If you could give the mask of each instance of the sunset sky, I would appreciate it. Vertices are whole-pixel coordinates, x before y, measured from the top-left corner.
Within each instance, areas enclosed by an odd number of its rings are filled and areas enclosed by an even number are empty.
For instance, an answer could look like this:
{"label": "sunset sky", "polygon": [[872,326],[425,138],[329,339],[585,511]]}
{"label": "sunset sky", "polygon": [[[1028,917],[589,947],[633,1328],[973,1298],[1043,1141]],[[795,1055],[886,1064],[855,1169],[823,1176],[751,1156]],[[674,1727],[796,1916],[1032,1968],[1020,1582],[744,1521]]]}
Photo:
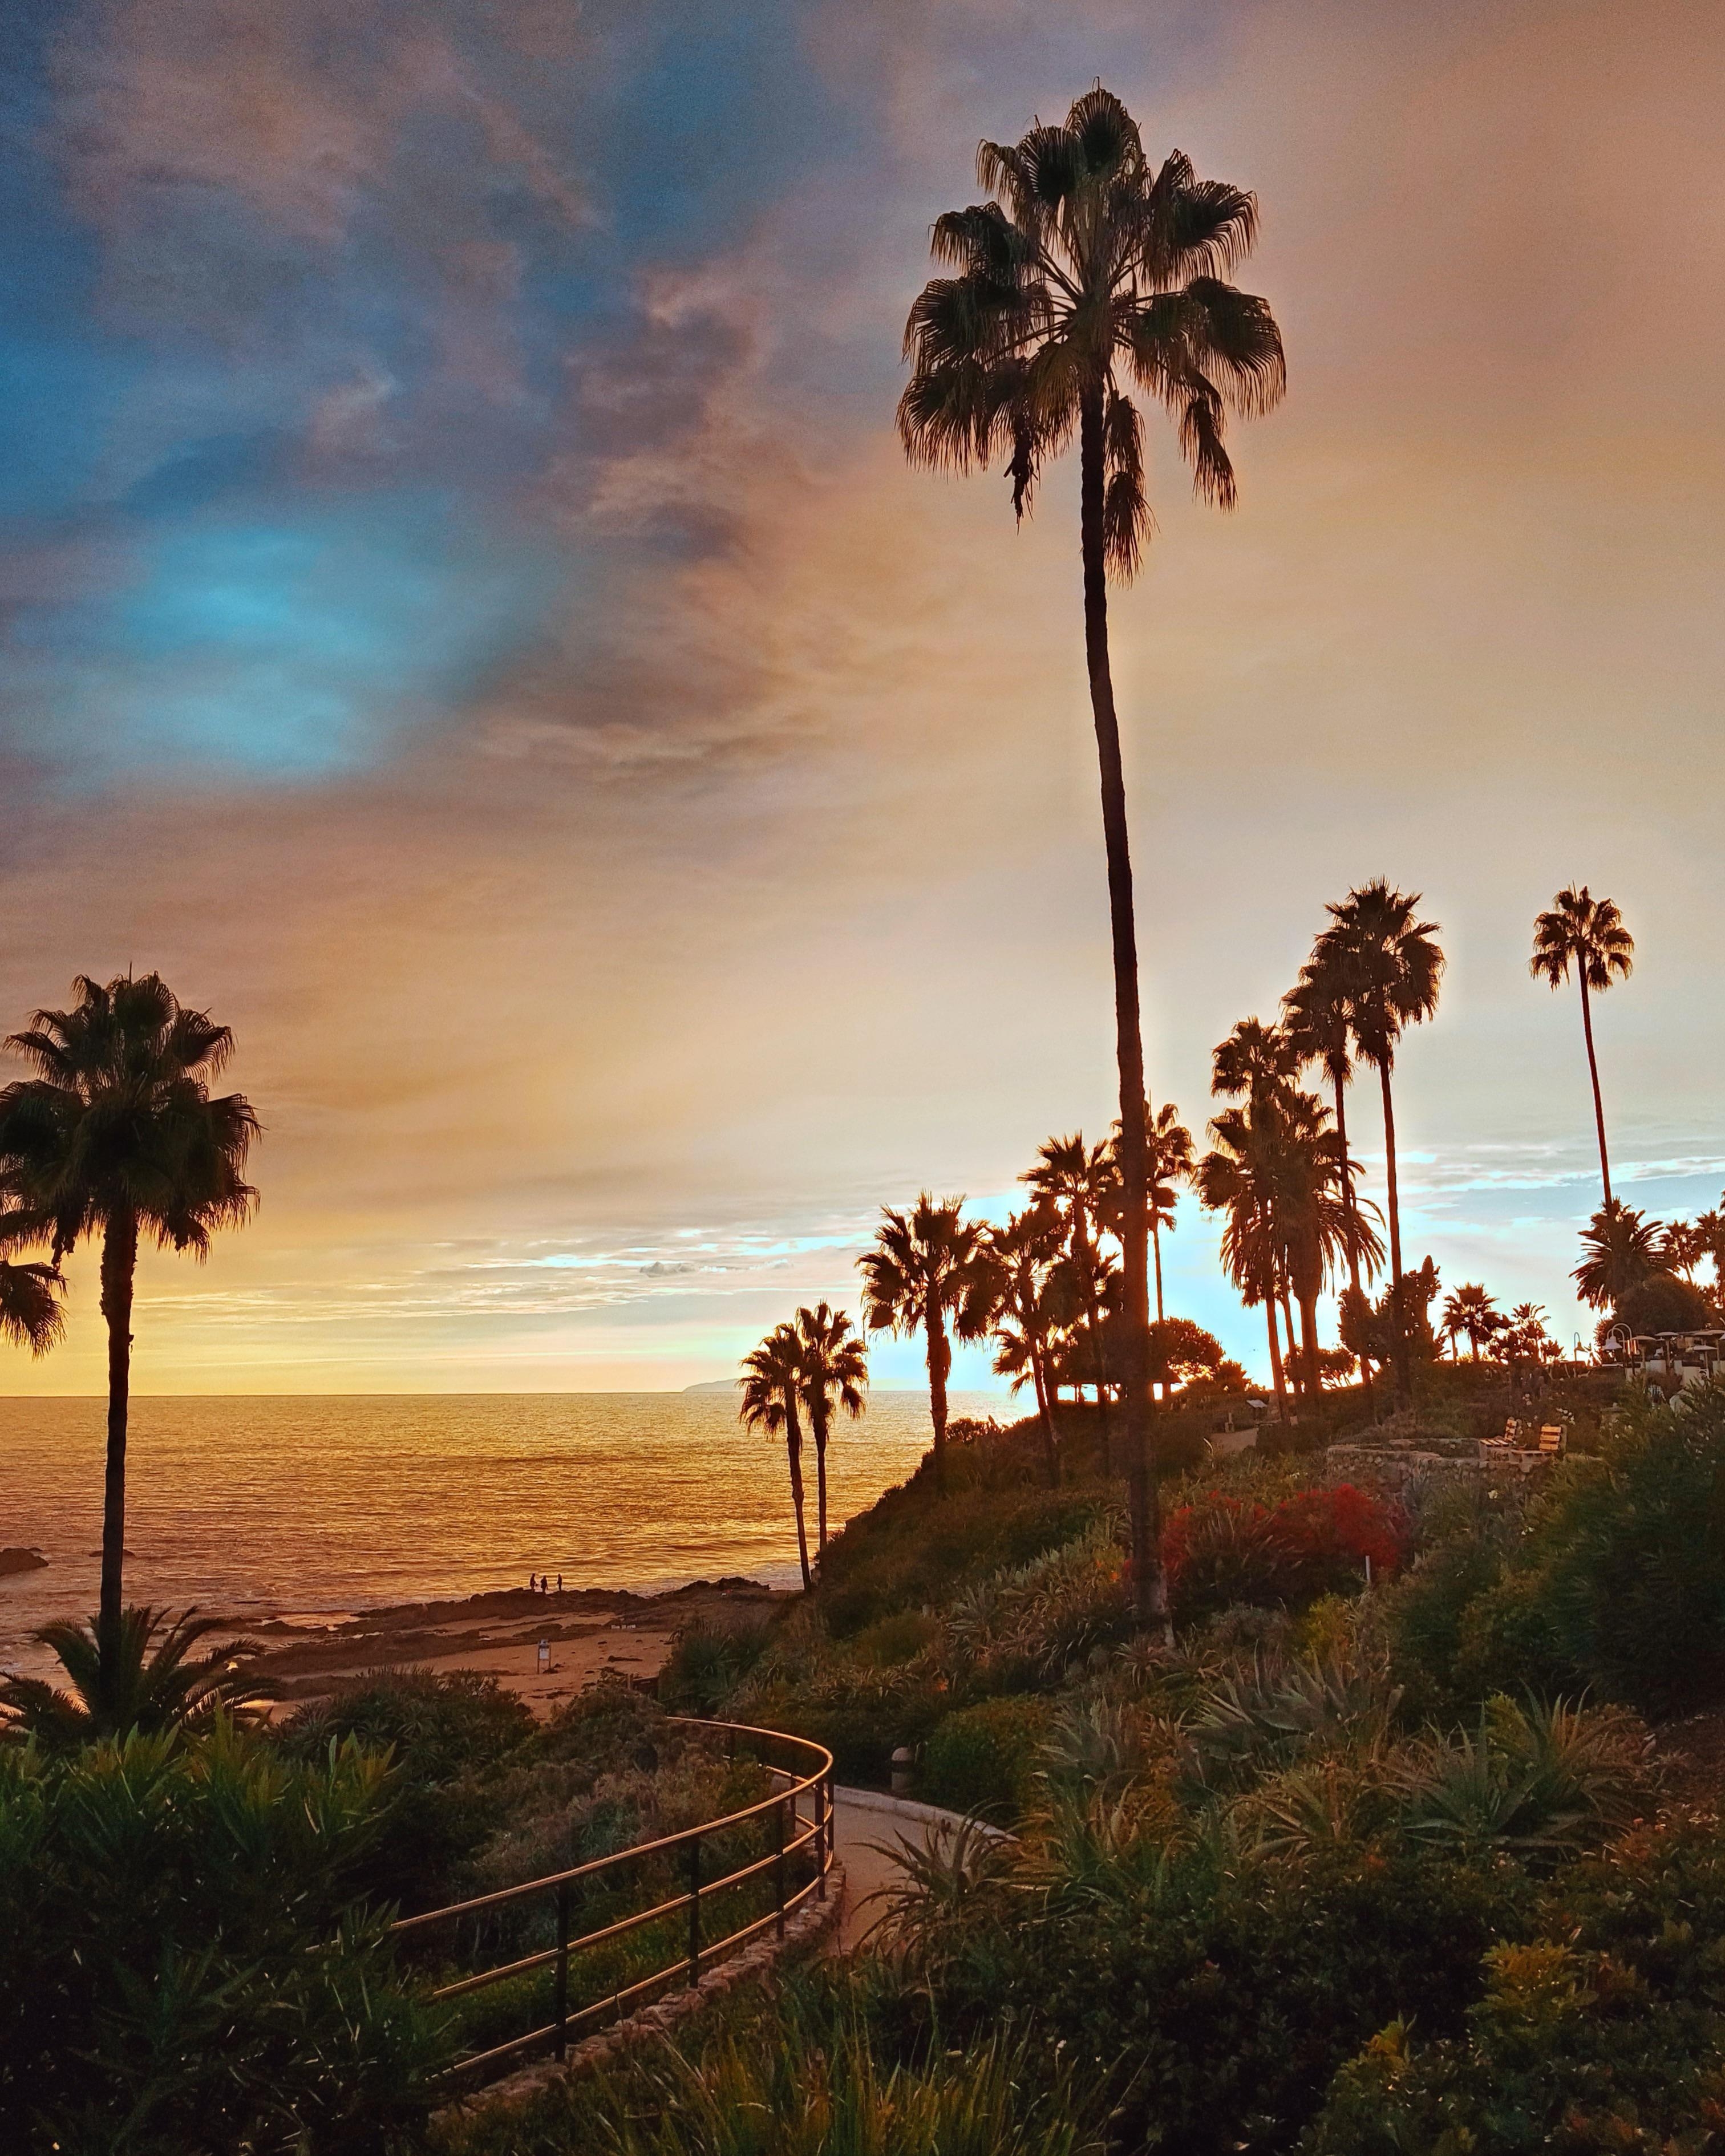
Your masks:
{"label": "sunset sky", "polygon": [[[879,1205],[951,1189],[999,1214],[1039,1139],[1115,1113],[1106,893],[1081,644],[1074,474],[1058,470],[1020,531],[1004,481],[911,473],[892,434],[902,326],[938,211],[973,199],[975,143],[1055,116],[1099,76],[1132,105],[1149,146],[1258,191],[1263,232],[1240,280],[1271,299],[1290,353],[1286,404],[1235,436],[1242,505],[1231,517],[1197,506],[1162,422],[1151,466],[1159,531],[1146,574],[1113,602],[1153,1091],[1203,1122],[1210,1045],[1248,1011],[1270,1016],[1334,896],[1378,873],[1424,895],[1450,957],[1440,1012],[1404,1047],[1397,1093],[1409,1255],[1579,1324],[1567,1278],[1598,1175],[1577,1007],[1527,978],[1532,917],[1570,879],[1617,898],[1639,944],[1635,973],[1596,1013],[1620,1194],[1664,1213],[1717,1204],[1725,1174],[1724,758],[1725,345],[1725,16],[1716,5],[938,0],[28,0],[0,13],[0,1026],[67,997],[72,974],[154,968],[238,1033],[234,1075],[264,1119],[259,1219],[202,1267],[151,1258],[141,1273],[136,1383],[149,1392],[650,1388],[713,1378],[799,1300],[855,1300],[854,1259]],[[1262,1373],[1264,1332],[1220,1279],[1211,1231],[1189,1204],[1167,1250],[1169,1298]],[[0,1390],[93,1392],[103,1378],[93,1264],[78,1260],[67,1346],[39,1365],[10,1350]],[[1360,1090],[1352,1132],[1381,1197],[1380,1126]],[[891,1348],[876,1381],[915,1383],[916,1350]]]}

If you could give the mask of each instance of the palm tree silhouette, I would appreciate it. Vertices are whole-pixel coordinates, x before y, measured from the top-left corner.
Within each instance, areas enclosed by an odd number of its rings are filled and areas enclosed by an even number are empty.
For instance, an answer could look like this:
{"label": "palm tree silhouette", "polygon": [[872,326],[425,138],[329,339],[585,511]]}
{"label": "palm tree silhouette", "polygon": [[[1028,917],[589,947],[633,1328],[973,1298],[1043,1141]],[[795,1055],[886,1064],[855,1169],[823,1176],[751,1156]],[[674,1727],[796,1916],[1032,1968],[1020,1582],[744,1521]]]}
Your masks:
{"label": "palm tree silhouette", "polygon": [[1402,1258],[1395,1133],[1391,1079],[1397,1044],[1407,1025],[1422,1022],[1435,1012],[1445,956],[1435,942],[1439,924],[1416,919],[1420,894],[1402,894],[1380,878],[1350,891],[1345,901],[1327,906],[1332,923],[1318,938],[1312,960],[1345,986],[1349,1024],[1357,1051],[1378,1073],[1384,1114],[1393,1311],[1395,1314],[1396,1404],[1405,1409],[1411,1402],[1411,1378]]}
{"label": "palm tree silhouette", "polygon": [[1056,126],[1035,126],[1017,145],[980,144],[978,182],[995,199],[942,214],[933,227],[932,254],[957,274],[932,280],[911,306],[904,341],[913,372],[897,407],[900,439],[913,463],[966,472],[1005,455],[1016,514],[1022,519],[1046,464],[1077,435],[1086,660],[1099,759],[1112,938],[1124,1195],[1125,1398],[1131,1449],[1134,1593],[1141,1620],[1166,1625],[1155,1492],[1148,1469],[1148,1221],[1144,1068],[1128,826],[1107,633],[1106,578],[1134,574],[1150,529],[1139,413],[1121,373],[1169,409],[1200,495],[1224,508],[1234,505],[1236,483],[1223,439],[1227,413],[1264,413],[1279,399],[1286,381],[1281,337],[1266,303],[1224,281],[1256,235],[1255,198],[1224,182],[1200,181],[1181,152],[1153,167],[1125,105],[1097,84]]}
{"label": "palm tree silhouette", "polygon": [[1028,1381],[1033,1385],[1050,1487],[1060,1486],[1060,1460],[1052,1413],[1050,1367],[1055,1340],[1065,1322],[1057,1271],[1063,1240],[1062,1224],[1050,1206],[1040,1203],[1010,1218],[1004,1227],[989,1229],[987,1239],[988,1260],[994,1270],[993,1332],[997,1343],[994,1371],[1012,1377],[1015,1393]]}
{"label": "palm tree silhouette", "polygon": [[[1096,1239],[1106,1224],[1121,1235],[1121,1184],[1113,1151],[1106,1143],[1087,1147],[1081,1132],[1045,1140],[1038,1151],[1037,1164],[1019,1178],[1064,1224],[1073,1285],[1083,1309],[1090,1337],[1087,1360],[1093,1365],[1104,1473],[1111,1471],[1110,1419],[1106,1393],[1109,1374],[1101,1319],[1101,1271],[1097,1260]],[[1076,1387],[1081,1404],[1082,1383]]]}
{"label": "palm tree silhouette", "polygon": [[179,1003],[157,974],[99,983],[79,977],[71,1010],[38,1010],[30,1028],[7,1041],[39,1074],[0,1090],[0,1192],[13,1206],[3,1225],[11,1246],[50,1240],[55,1264],[84,1237],[101,1235],[101,1307],[108,1328],[108,1414],[99,1638],[120,1651],[132,1306],[140,1236],[203,1260],[214,1229],[245,1222],[257,1195],[243,1174],[259,1122],[243,1095],[211,1097],[208,1082],[223,1069],[234,1049],[231,1030]]}
{"label": "palm tree silhouette", "polygon": [[1177,1186],[1190,1180],[1194,1168],[1192,1132],[1178,1121],[1177,1106],[1169,1101],[1153,1113],[1147,1099],[1146,1110],[1147,1135],[1147,1199],[1154,1270],[1157,1321],[1165,1320],[1160,1238],[1162,1231],[1173,1232],[1177,1224]]}
{"label": "palm tree silhouette", "polygon": [[1348,1156],[1346,1091],[1353,1074],[1351,1015],[1345,970],[1336,951],[1315,950],[1283,1001],[1282,1030],[1300,1068],[1317,1063],[1331,1085],[1342,1177],[1342,1197],[1350,1228],[1348,1256],[1350,1286],[1358,1292],[1362,1286],[1353,1165]]}
{"label": "palm tree silhouette", "polygon": [[1255,1016],[1238,1021],[1228,1036],[1212,1050],[1212,1092],[1219,1096],[1235,1099],[1247,1097],[1281,1102],[1290,1099],[1301,1060],[1292,1040],[1279,1025],[1266,1026]]}
{"label": "palm tree silhouette", "polygon": [[930,1390],[936,1486],[943,1491],[952,1339],[979,1340],[988,1330],[991,1279],[984,1253],[983,1225],[963,1218],[963,1196],[936,1201],[924,1191],[909,1214],[885,1208],[874,1247],[858,1260],[863,1277],[863,1323],[869,1332],[889,1331],[902,1337],[924,1333]]}
{"label": "palm tree silhouette", "polygon": [[64,1315],[60,1302],[64,1286],[56,1266],[40,1263],[18,1264],[0,1260],[0,1337],[39,1356],[63,1338]]}
{"label": "palm tree silhouette", "polygon": [[1277,1330],[1276,1304],[1282,1282],[1281,1255],[1276,1215],[1276,1137],[1271,1127],[1272,1116],[1250,1106],[1228,1110],[1209,1125],[1214,1146],[1198,1163],[1193,1179],[1204,1209],[1226,1215],[1219,1248],[1223,1265],[1248,1307],[1265,1306],[1272,1378],[1279,1420],[1286,1424],[1288,1415],[1286,1378]]}
{"label": "palm tree silhouette", "polygon": [[1461,1285],[1446,1297],[1443,1308],[1443,1327],[1453,1342],[1457,1334],[1469,1338],[1471,1360],[1478,1361],[1480,1348],[1502,1328],[1503,1321],[1492,1297],[1482,1284],[1469,1283]]}
{"label": "palm tree silhouette", "polygon": [[1615,901],[1592,899],[1586,885],[1559,891],[1551,908],[1537,916],[1530,972],[1535,979],[1545,978],[1554,992],[1568,979],[1573,965],[1579,983],[1584,1035],[1594,1106],[1604,1204],[1612,1203],[1604,1119],[1591,1019],[1590,993],[1604,993],[1616,978],[1626,978],[1632,971],[1635,945]]}
{"label": "palm tree silhouette", "polygon": [[71,1682],[69,1692],[40,1680],[13,1676],[0,1685],[0,1707],[8,1710],[8,1723],[49,1751],[64,1751],[136,1730],[146,1736],[208,1726],[218,1713],[243,1723],[263,1719],[265,1704],[280,1695],[275,1683],[256,1672],[255,1658],[265,1651],[260,1641],[234,1639],[193,1653],[199,1643],[227,1630],[222,1620],[188,1610],[172,1622],[167,1610],[147,1605],[129,1605],[122,1613],[116,1649],[106,1648],[97,1628],[63,1620],[44,1626],[33,1637],[54,1650]]}
{"label": "palm tree silhouette", "polygon": [[799,1414],[801,1367],[798,1342],[794,1327],[782,1323],[742,1359],[742,1395],[738,1417],[745,1426],[785,1439],[794,1513],[802,1584],[806,1593],[813,1586],[809,1553],[802,1461],[802,1437]]}
{"label": "palm tree silhouette", "polygon": [[854,1332],[847,1313],[832,1311],[824,1300],[813,1309],[800,1306],[794,1319],[799,1387],[814,1441],[817,1476],[818,1551],[824,1554],[828,1539],[827,1450],[833,1411],[837,1409],[855,1421],[865,1412],[868,1373],[865,1346]]}
{"label": "palm tree silhouette", "polygon": [[1664,1229],[1658,1221],[1648,1221],[1644,1213],[1615,1199],[1600,1206],[1580,1235],[1584,1258],[1572,1273],[1580,1299],[1594,1308],[1613,1310],[1624,1296],[1666,1266]]}

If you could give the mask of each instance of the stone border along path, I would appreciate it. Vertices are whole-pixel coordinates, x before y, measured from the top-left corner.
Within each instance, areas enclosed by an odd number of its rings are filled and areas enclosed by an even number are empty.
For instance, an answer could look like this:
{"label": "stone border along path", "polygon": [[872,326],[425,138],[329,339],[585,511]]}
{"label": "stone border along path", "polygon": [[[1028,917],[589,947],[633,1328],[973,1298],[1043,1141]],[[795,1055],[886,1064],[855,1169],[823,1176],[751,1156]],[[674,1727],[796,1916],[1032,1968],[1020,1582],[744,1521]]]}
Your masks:
{"label": "stone border along path", "polygon": [[445,2113],[466,2114],[519,2103],[567,2076],[592,2071],[614,2060],[625,2049],[655,2037],[669,2037],[740,1984],[763,1974],[779,1959],[825,1943],[828,1952],[851,1952],[865,1937],[881,1912],[868,1898],[889,1884],[897,1867],[890,1849],[893,1838],[926,1846],[934,1830],[959,1826],[960,1815],[886,1794],[834,1785],[834,1852],[825,1899],[811,1897],[788,1919],[783,1943],[768,1934],[706,1972],[695,1987],[680,1987],[652,2005],[574,2045],[562,2061],[542,2060],[453,2102]]}

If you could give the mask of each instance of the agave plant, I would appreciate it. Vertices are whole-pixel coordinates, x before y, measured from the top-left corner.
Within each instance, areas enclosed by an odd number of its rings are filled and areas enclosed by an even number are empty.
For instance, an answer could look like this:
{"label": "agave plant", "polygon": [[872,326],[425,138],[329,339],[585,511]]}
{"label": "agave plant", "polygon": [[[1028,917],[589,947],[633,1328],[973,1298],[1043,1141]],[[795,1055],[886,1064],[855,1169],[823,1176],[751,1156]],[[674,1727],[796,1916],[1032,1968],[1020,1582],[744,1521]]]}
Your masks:
{"label": "agave plant", "polygon": [[1302,1855],[1315,1850],[1361,1843],[1389,1821],[1394,1811],[1395,1792],[1382,1758],[1373,1751],[1362,1757],[1332,1755],[1302,1762],[1266,1779],[1235,1805],[1232,1814],[1246,1844],[1260,1853],[1286,1856]]}
{"label": "agave plant", "polygon": [[1563,1854],[1586,1845],[1627,1820],[1647,1790],[1649,1738],[1637,1718],[1622,1709],[1530,1701],[1524,1707],[1500,1697],[1487,1704],[1476,1732],[1431,1737],[1409,1752],[1403,1769],[1403,1829],[1411,1837],[1474,1856],[1502,1850],[1523,1856]]}
{"label": "agave plant", "polygon": [[34,1738],[44,1748],[61,1750],[131,1732],[153,1736],[207,1724],[219,1712],[231,1720],[254,1720],[279,1691],[251,1666],[262,1645],[249,1640],[232,1640],[195,1652],[200,1643],[225,1629],[220,1620],[187,1610],[175,1621],[166,1609],[146,1604],[126,1607],[110,1645],[98,1621],[50,1623],[33,1636],[54,1651],[69,1680],[69,1691],[41,1680],[13,1676],[0,1685],[0,1727],[8,1733]]}
{"label": "agave plant", "polygon": [[932,1989],[957,1953],[968,1922],[982,1906],[996,1899],[1018,1856],[1016,1840],[972,1818],[937,1827],[921,1843],[901,1838],[894,1845],[872,1845],[892,1866],[891,1883],[865,1897],[861,1906],[880,1905],[869,1934],[873,1943],[897,1960],[914,1980]]}
{"label": "agave plant", "polygon": [[1255,1656],[1250,1676],[1226,1676],[1208,1692],[1189,1727],[1204,1774],[1256,1765],[1286,1765],[1319,1747],[1370,1753],[1384,1744],[1402,1691],[1390,1680],[1386,1665],[1374,1656],[1348,1658],[1301,1658],[1283,1666]]}

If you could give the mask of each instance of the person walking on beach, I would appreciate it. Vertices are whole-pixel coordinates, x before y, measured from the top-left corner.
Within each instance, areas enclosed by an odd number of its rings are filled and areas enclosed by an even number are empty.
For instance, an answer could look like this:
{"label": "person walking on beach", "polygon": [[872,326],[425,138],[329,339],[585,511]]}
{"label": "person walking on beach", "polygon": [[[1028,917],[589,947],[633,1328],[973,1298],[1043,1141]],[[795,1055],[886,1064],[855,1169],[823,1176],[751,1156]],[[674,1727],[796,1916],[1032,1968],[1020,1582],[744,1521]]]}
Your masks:
{"label": "person walking on beach", "polygon": [[562,1576],[559,1574],[557,1578],[557,1592],[560,1597],[563,1591]]}

